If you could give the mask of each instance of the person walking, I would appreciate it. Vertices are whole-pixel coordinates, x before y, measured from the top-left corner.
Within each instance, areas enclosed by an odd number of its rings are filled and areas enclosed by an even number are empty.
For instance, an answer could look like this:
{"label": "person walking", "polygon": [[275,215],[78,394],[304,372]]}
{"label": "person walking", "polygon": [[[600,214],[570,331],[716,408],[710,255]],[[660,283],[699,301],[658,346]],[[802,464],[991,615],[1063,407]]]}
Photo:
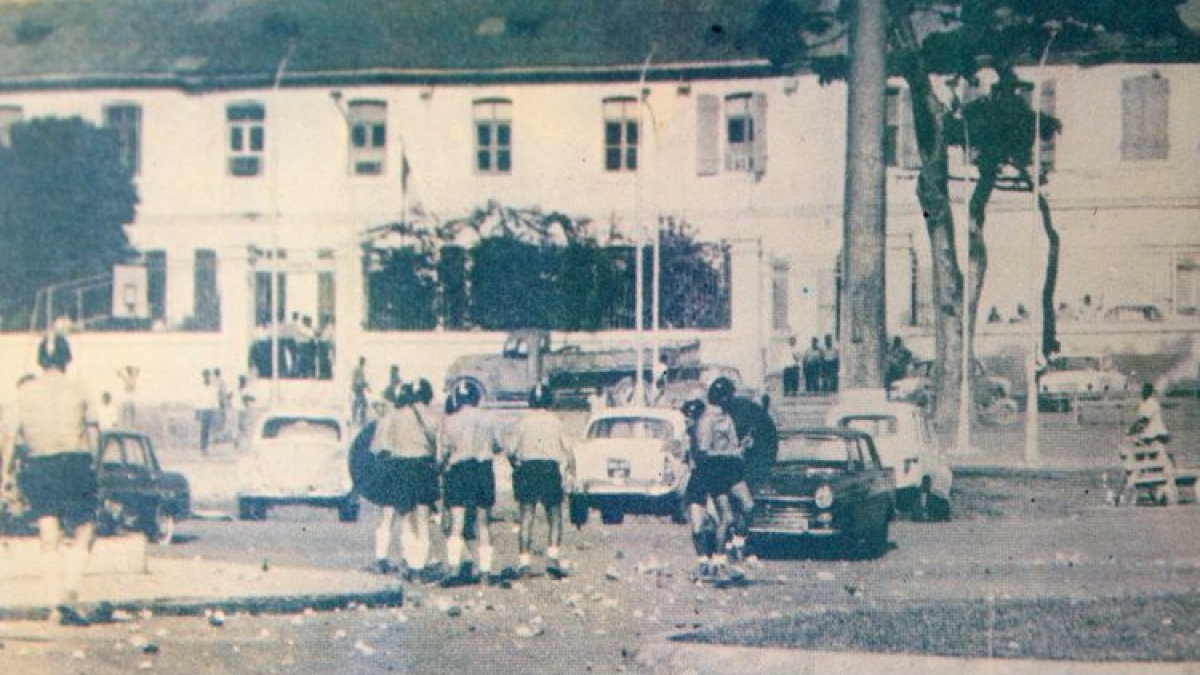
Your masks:
{"label": "person walking", "polygon": [[805,385],[805,392],[810,394],[820,392],[822,365],[824,358],[818,337],[812,337],[810,347],[803,353],[801,361]]}
{"label": "person walking", "polygon": [[[52,551],[53,559],[45,578],[47,595],[61,623],[81,625],[88,623],[77,605],[79,588],[95,537],[95,525],[98,506],[98,486],[95,467],[98,444],[94,429],[96,424],[93,405],[83,384],[65,373],[71,359],[65,338],[53,335],[39,345],[38,358],[41,373],[18,388],[16,435],[18,443],[24,448],[17,484],[36,520],[43,551]],[[71,535],[72,543],[67,551],[62,550],[64,533]],[[10,463],[5,473],[16,470]],[[17,460],[14,453],[9,462]]]}
{"label": "person walking", "polygon": [[564,484],[574,478],[574,459],[571,446],[561,421],[550,409],[553,403],[553,395],[548,386],[539,383],[529,394],[529,410],[520,417],[513,428],[506,454],[513,467],[512,481],[515,498],[519,505],[520,522],[518,541],[518,575],[523,576],[529,573],[532,560],[532,534],[538,504],[542,506],[546,515],[548,527],[548,539],[546,573],[556,579],[565,577],[568,573],[568,566],[561,556],[563,528],[562,505],[565,495]]}
{"label": "person walking", "polygon": [[[744,480],[744,461],[734,422],[718,403],[722,398],[721,387],[710,387],[707,397],[708,405],[693,406],[684,413],[695,415],[692,455],[693,470],[685,492],[694,545],[698,555],[697,579],[721,581],[738,579],[745,575],[735,566],[730,566],[725,547],[731,538],[734,517],[731,496],[735,485]],[[710,500],[715,510],[716,524],[709,525],[708,505]]]}
{"label": "person walking", "polygon": [[366,423],[368,406],[367,397],[370,387],[366,374],[366,357],[360,356],[357,364],[352,374],[351,388],[352,400],[352,425],[361,426]]}
{"label": "person walking", "polygon": [[[430,514],[437,497],[437,479],[435,461],[436,430],[427,426],[416,406],[417,402],[411,388],[401,389],[392,407],[379,422],[372,440],[372,451],[380,458],[377,464],[379,479],[386,487],[383,504],[392,508],[399,525],[401,549],[406,567],[404,577],[406,581],[435,582],[433,569],[427,567],[430,544]],[[376,530],[376,558],[386,560],[386,539],[382,557],[379,550],[380,536]],[[385,510],[382,524],[390,535],[392,516]]]}
{"label": "person walking", "polygon": [[199,426],[199,438],[200,450],[202,454],[207,454],[210,443],[213,439],[214,428],[217,411],[216,405],[218,396],[212,373],[209,369],[203,369],[202,374],[202,382],[196,403],[196,416]]}
{"label": "person walking", "polygon": [[[443,479],[443,505],[449,512],[450,526],[446,541],[446,558],[451,577],[442,582],[448,586],[474,582],[479,578],[492,583],[492,564],[494,556],[490,526],[490,514],[495,502],[495,481],[492,457],[503,449],[494,429],[478,407],[478,389],[460,386],[453,394],[438,435],[437,448],[438,461]],[[470,562],[463,562],[470,517],[474,517],[478,576],[472,571]]]}
{"label": "person walking", "polygon": [[821,380],[821,391],[828,393],[838,392],[839,387],[840,351],[831,334],[825,334],[824,339],[824,347],[822,351]]}
{"label": "person walking", "polygon": [[730,379],[721,377],[714,381],[710,388],[710,398],[733,422],[739,446],[742,450],[743,468],[743,478],[734,484],[730,492],[733,499],[730,505],[734,506],[732,532],[726,547],[726,552],[732,562],[744,559],[750,512],[755,508],[750,486],[756,487],[764,482],[776,457],[778,449],[778,431],[774,421],[763,406],[748,398],[735,395],[735,387]]}

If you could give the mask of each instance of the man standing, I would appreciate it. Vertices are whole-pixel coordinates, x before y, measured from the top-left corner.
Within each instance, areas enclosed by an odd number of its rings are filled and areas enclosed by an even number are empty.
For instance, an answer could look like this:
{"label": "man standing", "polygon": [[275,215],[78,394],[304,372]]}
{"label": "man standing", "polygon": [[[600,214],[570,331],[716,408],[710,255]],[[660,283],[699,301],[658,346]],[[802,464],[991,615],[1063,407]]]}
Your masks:
{"label": "man standing", "polygon": [[907,377],[907,372],[912,360],[912,353],[904,344],[900,336],[894,336],[892,344],[887,354],[887,362],[885,380],[885,388],[889,388],[893,382]]}
{"label": "man standing", "polygon": [[554,398],[547,385],[538,385],[531,392],[529,398],[530,410],[518,420],[512,432],[507,454],[513,467],[512,477],[514,496],[519,505],[520,520],[518,544],[519,558],[518,575],[529,574],[532,554],[532,535],[537,507],[540,503],[545,511],[548,524],[547,574],[556,579],[568,575],[567,567],[560,557],[563,529],[562,506],[565,494],[564,485],[574,474],[574,457],[561,420],[550,409]]}
{"label": "man standing", "polygon": [[824,336],[825,341],[821,372],[821,390],[828,393],[837,392],[839,387],[838,383],[840,363],[840,355],[838,347],[829,333]]}
{"label": "man standing", "polygon": [[[77,611],[78,590],[95,536],[95,522],[98,505],[98,486],[95,471],[96,440],[93,429],[95,421],[89,397],[82,384],[65,374],[71,356],[63,337],[46,338],[39,347],[38,362],[43,374],[22,385],[18,392],[17,444],[25,449],[17,484],[35,517],[43,550],[53,552],[54,560],[46,578],[48,595],[56,606],[59,619],[64,624],[82,625],[88,622]],[[64,531],[72,536],[72,544],[63,558],[60,552]]]}
{"label": "man standing", "polygon": [[796,339],[793,335],[788,338],[788,354],[791,359],[791,364],[784,367],[782,373],[783,394],[785,397],[796,396],[799,392],[799,384],[802,358],[802,354],[798,348]]}
{"label": "man standing", "polygon": [[200,449],[202,454],[206,454],[213,434],[218,410],[217,406],[218,393],[210,370],[206,369],[202,371],[202,385],[196,403],[196,416],[200,429]]}
{"label": "man standing", "polygon": [[804,353],[801,360],[806,393],[817,393],[820,389],[822,366],[824,358],[818,337],[812,337],[810,346]]}
{"label": "man standing", "polygon": [[352,423],[357,426],[361,426],[366,423],[367,413],[367,393],[370,389],[369,383],[366,376],[366,359],[361,355],[352,374]]}

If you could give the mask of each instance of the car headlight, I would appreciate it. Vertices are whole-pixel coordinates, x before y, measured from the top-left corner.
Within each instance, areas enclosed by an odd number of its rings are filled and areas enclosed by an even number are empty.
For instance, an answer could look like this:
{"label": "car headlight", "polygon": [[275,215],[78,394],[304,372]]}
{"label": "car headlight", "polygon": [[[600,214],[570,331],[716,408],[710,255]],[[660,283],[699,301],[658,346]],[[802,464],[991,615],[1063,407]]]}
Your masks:
{"label": "car headlight", "polygon": [[816,490],[814,497],[815,504],[818,508],[825,509],[831,507],[834,501],[834,494],[832,489],[828,484],[822,485]]}

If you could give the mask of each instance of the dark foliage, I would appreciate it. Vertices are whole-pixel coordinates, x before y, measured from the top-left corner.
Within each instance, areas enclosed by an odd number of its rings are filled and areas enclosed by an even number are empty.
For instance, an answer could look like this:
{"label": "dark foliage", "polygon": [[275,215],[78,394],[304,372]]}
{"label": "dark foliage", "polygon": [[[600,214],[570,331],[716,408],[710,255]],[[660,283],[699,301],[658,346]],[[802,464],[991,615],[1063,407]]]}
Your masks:
{"label": "dark foliage", "polygon": [[10,303],[3,309],[5,326],[21,325],[28,320],[36,292],[49,285],[109,273],[113,264],[121,262],[131,255],[123,226],[133,220],[137,198],[131,177],[120,161],[117,137],[78,119],[43,118],[13,125],[11,146],[0,148],[0,241],[0,295]]}

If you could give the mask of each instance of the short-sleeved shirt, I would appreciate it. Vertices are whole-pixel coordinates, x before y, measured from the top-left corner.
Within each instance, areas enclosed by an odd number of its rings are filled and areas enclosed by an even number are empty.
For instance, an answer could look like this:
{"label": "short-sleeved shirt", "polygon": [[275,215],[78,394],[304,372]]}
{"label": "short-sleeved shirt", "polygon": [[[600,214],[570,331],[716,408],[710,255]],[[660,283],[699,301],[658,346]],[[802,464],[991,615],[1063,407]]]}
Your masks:
{"label": "short-sleeved shirt", "polygon": [[46,457],[65,453],[92,452],[87,426],[95,423],[94,408],[87,390],[81,382],[59,371],[49,370],[21,386],[18,392],[18,415],[17,426],[28,457]]}
{"label": "short-sleeved shirt", "polygon": [[1155,396],[1151,396],[1140,403],[1137,412],[1137,417],[1147,419],[1146,425],[1140,435],[1140,439],[1149,440],[1161,436],[1168,436],[1168,431],[1163,420],[1161,405]]}
{"label": "short-sleeved shirt", "polygon": [[536,409],[528,412],[521,417],[515,425],[511,433],[508,454],[519,461],[540,460],[550,460],[564,464],[570,461],[570,444],[565,435],[562,423],[556,415],[548,410]]}
{"label": "short-sleeved shirt", "polygon": [[716,406],[708,406],[697,421],[696,426],[696,441],[697,447],[702,456],[710,458],[717,457],[728,457],[739,459],[743,458],[743,450],[740,444],[736,428],[733,419],[726,413]]}
{"label": "short-sleeved shirt", "polygon": [[498,444],[495,432],[488,420],[478,409],[472,406],[466,406],[455,414],[446,416],[442,424],[438,437],[438,457],[445,465],[450,466],[467,460],[490,461]]}
{"label": "short-sleeved shirt", "polygon": [[385,450],[395,457],[414,458],[433,458],[433,446],[429,438],[429,431],[417,417],[417,413],[412,406],[403,406],[389,410],[379,421],[371,445],[371,451],[377,453]]}

